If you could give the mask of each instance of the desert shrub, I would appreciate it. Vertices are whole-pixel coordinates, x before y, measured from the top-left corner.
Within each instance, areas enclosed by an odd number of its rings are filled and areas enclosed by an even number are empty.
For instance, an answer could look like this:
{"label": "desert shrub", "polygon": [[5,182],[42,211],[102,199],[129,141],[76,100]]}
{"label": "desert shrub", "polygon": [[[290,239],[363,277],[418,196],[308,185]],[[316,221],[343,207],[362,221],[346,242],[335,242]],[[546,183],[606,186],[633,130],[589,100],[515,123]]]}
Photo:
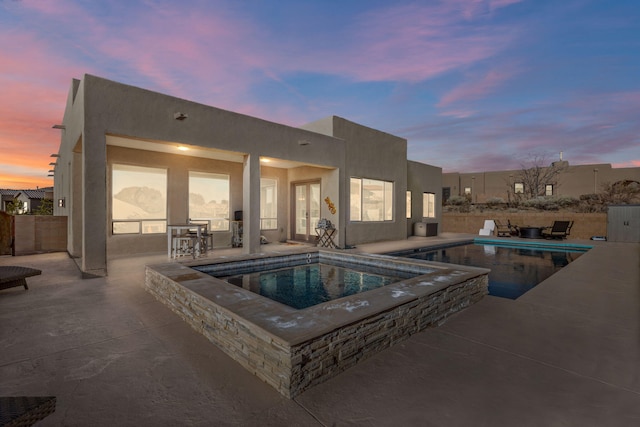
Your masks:
{"label": "desert shrub", "polygon": [[461,196],[453,196],[448,199],[448,204],[454,206],[468,205],[470,203],[469,202],[468,198]]}
{"label": "desert shrub", "polygon": [[537,197],[523,201],[521,205],[525,208],[535,209],[549,211],[554,211],[559,210],[560,207],[555,198],[540,196],[542,197]]}
{"label": "desert shrub", "polygon": [[491,208],[495,208],[502,207],[505,203],[504,199],[503,199],[499,197],[491,197],[493,198],[489,198],[486,202],[487,207]]}

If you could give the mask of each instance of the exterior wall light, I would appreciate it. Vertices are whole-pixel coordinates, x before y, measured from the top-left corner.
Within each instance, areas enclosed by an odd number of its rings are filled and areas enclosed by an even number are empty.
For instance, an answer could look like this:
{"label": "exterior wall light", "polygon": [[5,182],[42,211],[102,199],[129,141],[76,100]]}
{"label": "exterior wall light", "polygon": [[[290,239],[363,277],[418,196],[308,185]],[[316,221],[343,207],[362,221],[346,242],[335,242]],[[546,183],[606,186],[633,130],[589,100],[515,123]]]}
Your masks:
{"label": "exterior wall light", "polygon": [[60,198],[59,200],[58,198],[58,207],[64,207],[65,205],[65,200],[64,198]]}
{"label": "exterior wall light", "polygon": [[306,140],[299,140],[298,143],[298,145],[303,146],[310,145],[310,142]]}
{"label": "exterior wall light", "polygon": [[183,121],[188,118],[188,115],[185,113],[179,112],[175,112],[174,115],[174,119],[176,120]]}
{"label": "exterior wall light", "polygon": [[52,128],[57,129],[66,129],[66,125],[56,124],[52,126]]}

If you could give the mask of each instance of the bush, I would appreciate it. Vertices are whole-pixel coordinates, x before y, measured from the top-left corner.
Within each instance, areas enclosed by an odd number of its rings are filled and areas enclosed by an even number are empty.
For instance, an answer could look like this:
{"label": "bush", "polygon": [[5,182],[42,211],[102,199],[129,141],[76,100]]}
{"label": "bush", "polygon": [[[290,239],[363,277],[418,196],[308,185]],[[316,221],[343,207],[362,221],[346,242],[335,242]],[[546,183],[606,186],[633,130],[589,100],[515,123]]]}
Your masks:
{"label": "bush", "polygon": [[453,196],[448,199],[448,204],[454,206],[458,206],[467,205],[471,202],[466,197],[460,196]]}
{"label": "bush", "polygon": [[489,198],[486,202],[486,204],[489,208],[493,208],[502,207],[505,203],[504,199],[503,199],[499,197],[491,197],[493,198]]}

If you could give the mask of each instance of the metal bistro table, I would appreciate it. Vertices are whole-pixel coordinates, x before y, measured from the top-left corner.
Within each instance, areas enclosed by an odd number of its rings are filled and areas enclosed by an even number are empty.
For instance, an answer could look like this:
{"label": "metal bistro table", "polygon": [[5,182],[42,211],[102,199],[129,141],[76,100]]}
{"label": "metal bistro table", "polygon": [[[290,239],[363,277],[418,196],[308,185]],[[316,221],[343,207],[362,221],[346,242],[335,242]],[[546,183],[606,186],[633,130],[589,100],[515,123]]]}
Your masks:
{"label": "metal bistro table", "polygon": [[336,232],[336,228],[330,227],[332,228],[317,228],[315,229],[317,236],[317,246],[322,247],[333,248],[337,247],[334,241],[334,235]]}
{"label": "metal bistro table", "polygon": [[538,239],[542,237],[541,234],[541,230],[545,227],[527,226],[521,226],[523,227],[519,227],[520,235],[520,237],[525,238],[529,238]]}
{"label": "metal bistro table", "polygon": [[[173,258],[189,254],[184,249],[186,244],[190,250],[191,254],[194,258],[201,256],[201,242],[203,228],[206,228],[206,224],[201,224],[194,223],[190,224],[175,224],[167,225],[168,247],[168,258]],[[189,235],[192,229],[196,229],[196,236]]]}

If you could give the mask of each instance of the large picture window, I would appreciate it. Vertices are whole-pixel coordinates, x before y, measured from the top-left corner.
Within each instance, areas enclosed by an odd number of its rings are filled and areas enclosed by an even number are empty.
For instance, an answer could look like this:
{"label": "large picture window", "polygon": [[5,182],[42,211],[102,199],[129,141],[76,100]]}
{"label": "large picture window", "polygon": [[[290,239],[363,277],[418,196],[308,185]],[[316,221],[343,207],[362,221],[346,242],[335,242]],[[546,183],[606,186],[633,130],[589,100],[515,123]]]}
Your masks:
{"label": "large picture window", "polygon": [[112,196],[111,200],[112,220],[112,234],[139,234],[166,233],[167,203],[167,170],[163,169],[128,165],[114,164],[112,168]]}
{"label": "large picture window", "polygon": [[435,210],[435,193],[423,193],[423,218],[435,218],[436,215]]}
{"label": "large picture window", "polygon": [[229,231],[229,215],[230,209],[229,200],[230,196],[229,175],[189,171],[189,217],[191,220],[204,221],[208,221],[212,231]]}
{"label": "large picture window", "polygon": [[350,183],[350,221],[357,221],[368,222],[393,221],[393,183],[391,182],[362,178],[351,178]]}
{"label": "large picture window", "polygon": [[261,230],[273,230],[278,228],[277,219],[277,180],[270,178],[261,178],[260,187],[260,226]]}

